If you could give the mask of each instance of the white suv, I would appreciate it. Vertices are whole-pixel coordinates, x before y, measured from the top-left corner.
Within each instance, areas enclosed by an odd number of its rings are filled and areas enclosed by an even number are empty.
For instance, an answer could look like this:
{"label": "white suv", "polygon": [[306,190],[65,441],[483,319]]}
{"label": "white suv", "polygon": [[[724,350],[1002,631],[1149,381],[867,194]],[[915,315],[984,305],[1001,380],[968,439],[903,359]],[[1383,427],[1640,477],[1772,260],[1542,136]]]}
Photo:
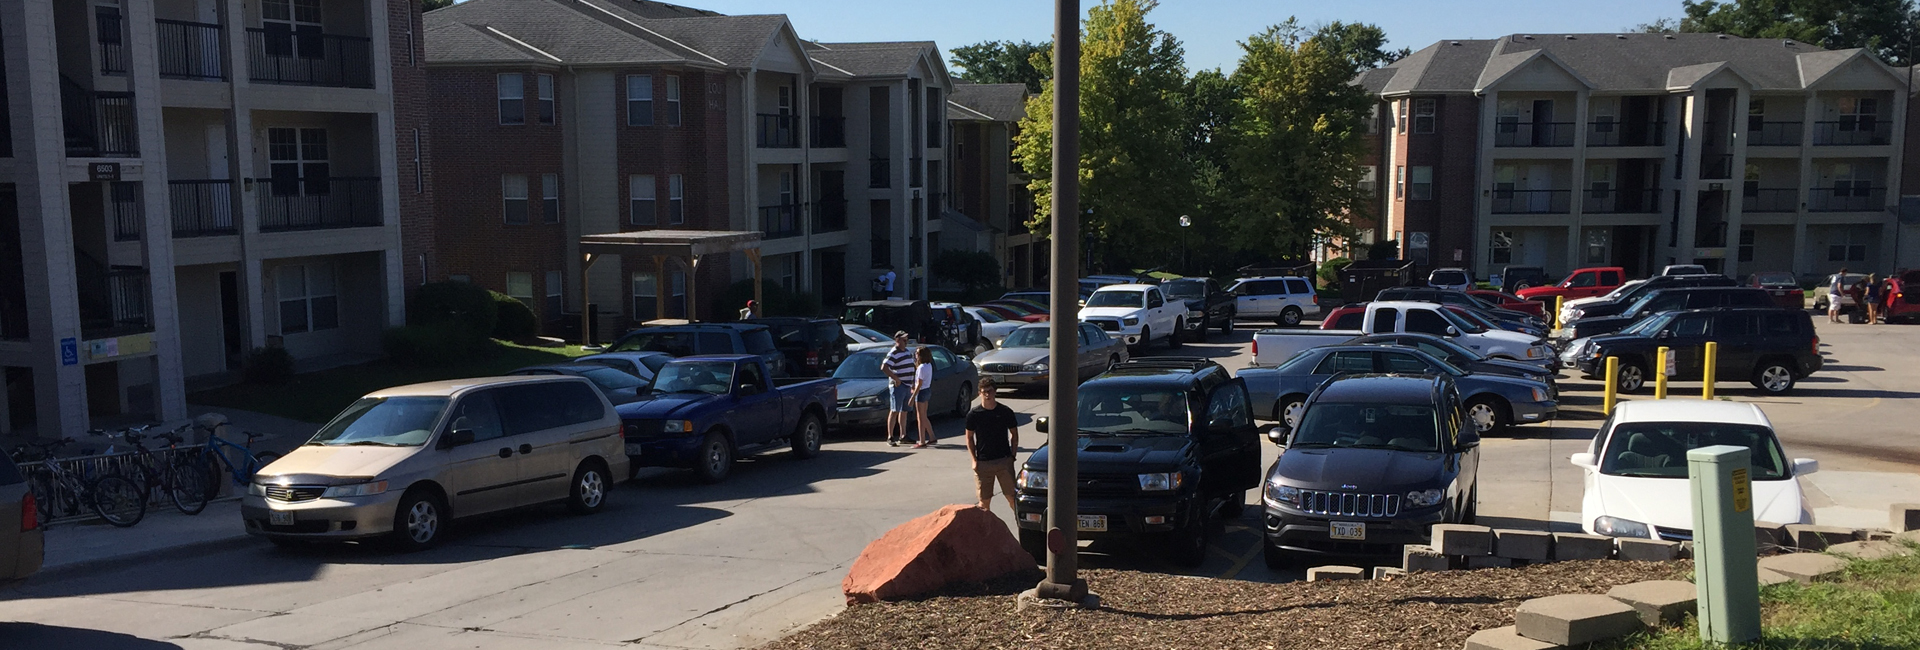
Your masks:
{"label": "white suv", "polygon": [[1165,338],[1172,349],[1181,346],[1179,335],[1184,329],[1187,307],[1185,301],[1167,301],[1158,285],[1124,284],[1102,287],[1091,294],[1079,314],[1082,321],[1099,327],[1115,338],[1123,338],[1130,347],[1143,348],[1157,339]]}
{"label": "white suv", "polygon": [[1241,318],[1272,319],[1285,326],[1297,326],[1308,313],[1318,313],[1319,308],[1312,280],[1304,277],[1291,276],[1287,277],[1265,277],[1241,278],[1226,290],[1236,297],[1236,315]]}

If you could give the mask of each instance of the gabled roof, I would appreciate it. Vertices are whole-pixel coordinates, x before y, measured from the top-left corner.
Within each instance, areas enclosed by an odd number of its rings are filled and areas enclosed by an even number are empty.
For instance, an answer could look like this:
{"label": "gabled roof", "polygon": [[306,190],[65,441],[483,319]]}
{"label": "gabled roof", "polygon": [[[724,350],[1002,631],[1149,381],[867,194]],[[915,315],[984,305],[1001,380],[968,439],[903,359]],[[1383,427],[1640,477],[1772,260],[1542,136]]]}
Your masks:
{"label": "gabled roof", "polygon": [[1017,122],[1025,116],[1028,93],[1026,86],[1018,83],[1002,84],[984,84],[956,83],[950,96],[948,116],[950,120],[973,121]]}
{"label": "gabled roof", "polygon": [[429,27],[426,31],[426,39],[435,45],[427,51],[428,62],[458,61],[467,62],[480,62],[553,63],[553,59],[536,54],[483,28],[458,23]]}
{"label": "gabled roof", "polygon": [[744,67],[752,65],[787,24],[787,17],[779,15],[751,15],[747,16],[722,16],[653,21],[645,24],[648,28],[717,59],[729,66]]}
{"label": "gabled roof", "polygon": [[[516,43],[545,52],[569,64],[620,63],[661,63],[690,62],[689,57],[636,34],[634,29],[605,14],[595,15],[587,3],[550,0],[471,0],[425,14],[428,60],[437,63],[474,63],[524,60],[519,58],[499,59],[490,57],[501,55],[497,48],[479,43],[469,34],[491,35],[503,43]],[[455,26],[468,27],[459,31]]]}
{"label": "gabled roof", "polygon": [[814,60],[856,77],[897,77],[909,75],[917,63],[931,51],[937,51],[937,45],[932,42],[874,42],[870,43],[809,43],[808,54]]}

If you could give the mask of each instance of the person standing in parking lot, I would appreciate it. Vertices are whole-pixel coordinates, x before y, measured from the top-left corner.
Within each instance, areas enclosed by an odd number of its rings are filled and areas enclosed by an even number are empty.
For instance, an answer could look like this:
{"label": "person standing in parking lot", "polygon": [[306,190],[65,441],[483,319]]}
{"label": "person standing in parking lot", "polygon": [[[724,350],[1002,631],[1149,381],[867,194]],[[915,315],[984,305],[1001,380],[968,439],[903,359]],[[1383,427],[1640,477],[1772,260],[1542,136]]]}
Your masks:
{"label": "person standing in parking lot", "polygon": [[893,269],[889,268],[873,280],[873,288],[874,294],[873,299],[878,300],[888,300],[892,295],[896,276]]}
{"label": "person standing in parking lot", "polygon": [[1875,274],[1869,274],[1864,282],[1863,293],[1864,301],[1863,305],[1865,310],[1867,324],[1872,325],[1877,324],[1880,308],[1880,304],[1883,293],[1883,287]]}
{"label": "person standing in parking lot", "polygon": [[1013,510],[1017,511],[1014,473],[1015,463],[1014,453],[1019,449],[1017,420],[1013,410],[996,400],[997,385],[991,378],[982,378],[979,388],[979,404],[969,411],[965,420],[965,437],[975,475],[979,508],[989,511],[996,483]]}
{"label": "person standing in parking lot", "polygon": [[893,338],[893,347],[889,350],[883,365],[883,372],[889,380],[889,412],[887,418],[887,433],[890,446],[895,446],[904,441],[913,402],[913,393],[914,353],[906,346],[909,338],[905,331],[897,331]]}
{"label": "person standing in parking lot", "polygon": [[917,418],[918,442],[913,447],[917,449],[926,448],[938,441],[932,428],[929,411],[933,382],[933,357],[931,347],[921,347],[916,350],[915,359],[916,363],[913,369],[913,406]]}
{"label": "person standing in parking lot", "polygon": [[1848,290],[1843,281],[1847,273],[1847,268],[1843,268],[1831,277],[1829,283],[1829,298],[1828,313],[1830,322],[1840,324],[1841,306],[1838,300]]}

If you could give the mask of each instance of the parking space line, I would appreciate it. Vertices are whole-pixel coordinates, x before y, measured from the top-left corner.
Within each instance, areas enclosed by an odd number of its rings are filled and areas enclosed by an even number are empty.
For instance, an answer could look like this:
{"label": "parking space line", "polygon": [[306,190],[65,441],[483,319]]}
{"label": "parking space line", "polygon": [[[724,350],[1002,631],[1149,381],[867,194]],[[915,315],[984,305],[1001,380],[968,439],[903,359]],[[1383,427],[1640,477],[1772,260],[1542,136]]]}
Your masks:
{"label": "parking space line", "polygon": [[[1255,555],[1259,554],[1262,550],[1261,546],[1264,541],[1259,541],[1254,544],[1251,549],[1237,558],[1232,566],[1227,571],[1217,576],[1218,579],[1233,579],[1251,560]],[[1224,556],[1233,557],[1225,551],[1216,547],[1214,549],[1220,551]]]}

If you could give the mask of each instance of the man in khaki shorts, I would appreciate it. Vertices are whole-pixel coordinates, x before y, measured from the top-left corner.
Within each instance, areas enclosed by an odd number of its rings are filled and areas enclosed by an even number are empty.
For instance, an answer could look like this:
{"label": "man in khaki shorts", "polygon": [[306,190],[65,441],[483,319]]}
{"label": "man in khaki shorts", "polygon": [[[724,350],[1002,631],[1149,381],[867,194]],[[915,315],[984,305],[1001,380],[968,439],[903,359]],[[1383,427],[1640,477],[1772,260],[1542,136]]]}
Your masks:
{"label": "man in khaki shorts", "polygon": [[1017,511],[1015,485],[1015,452],[1019,449],[1017,419],[1012,409],[996,401],[997,386],[992,379],[982,379],[979,388],[980,403],[969,412],[965,421],[966,444],[972,459],[972,467],[975,473],[979,508],[989,510],[996,482],[1012,510]]}

